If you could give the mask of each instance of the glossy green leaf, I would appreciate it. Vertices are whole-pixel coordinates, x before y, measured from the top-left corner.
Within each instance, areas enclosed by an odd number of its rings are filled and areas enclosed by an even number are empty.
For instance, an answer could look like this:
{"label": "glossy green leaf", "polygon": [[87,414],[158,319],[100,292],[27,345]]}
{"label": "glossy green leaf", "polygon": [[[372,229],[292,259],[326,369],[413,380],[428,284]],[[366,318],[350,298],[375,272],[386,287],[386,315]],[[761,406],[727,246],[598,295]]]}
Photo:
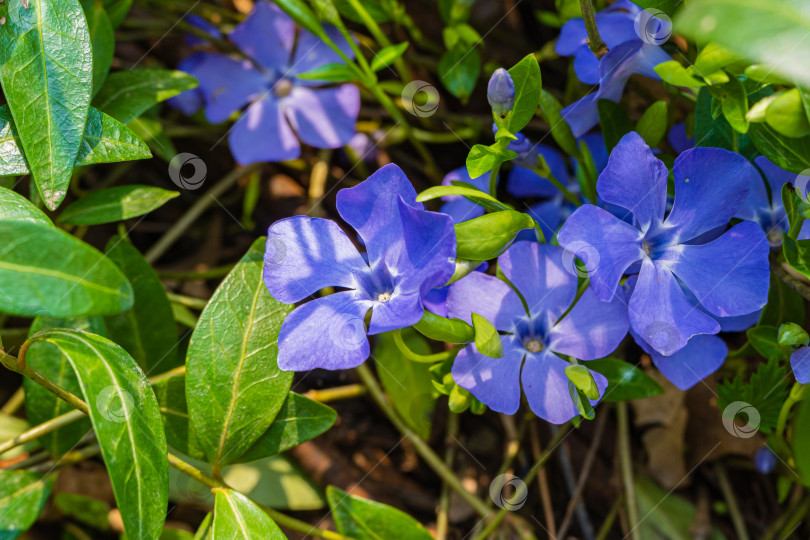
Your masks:
{"label": "glossy green leaf", "polygon": [[533,117],[539,104],[542,90],[542,79],[539,65],[534,54],[529,54],[514,66],[508,70],[514,84],[515,92],[515,101],[508,122],[508,128],[510,132],[515,133],[523,129]]}
{"label": "glossy green leaf", "polygon": [[99,252],[84,242],[52,226],[22,221],[0,221],[0,238],[7,239],[0,247],[0,311],[21,316],[46,315],[56,317],[72,317],[118,313],[127,309],[132,305],[133,295],[131,286],[116,266]]}
{"label": "glossy green leaf", "polygon": [[616,358],[609,357],[584,363],[588,368],[605,376],[608,381],[608,387],[603,398],[604,401],[615,402],[651,397],[662,394],[663,390],[660,385],[637,366]]}
{"label": "glossy green leaf", "polygon": [[737,55],[752,62],[769,64],[776,73],[795,78],[806,84],[810,84],[810,74],[806,68],[810,63],[810,48],[799,46],[810,32],[810,11],[805,0],[774,0],[766,2],[759,0],[695,0],[688,2],[675,20],[675,26],[682,34],[697,40],[716,42]]}
{"label": "glossy green leaf", "polygon": [[574,156],[578,156],[578,147],[575,139],[568,124],[563,118],[561,113],[562,107],[560,103],[553,95],[542,89],[539,104],[545,118],[550,127],[552,136],[559,146],[569,155]]}
{"label": "glossy green leaf", "polygon": [[651,148],[655,148],[663,138],[667,131],[668,113],[666,101],[655,101],[644,113],[637,123],[635,130]]}
{"label": "glossy green leaf", "polygon": [[425,310],[421,320],[412,327],[427,337],[439,341],[444,341],[450,343],[464,343],[471,342],[474,338],[474,330],[469,324],[457,318],[449,319],[435,314],[429,311]]}
{"label": "glossy green leaf", "polygon": [[276,0],[276,4],[292,18],[296,22],[304,28],[317,36],[321,37],[325,36],[325,32],[318,18],[309,6],[304,0]]}
{"label": "glossy green leaf", "polygon": [[708,76],[719,70],[739,61],[739,58],[723,47],[715,43],[708,43],[703,48],[698,55],[694,63],[694,70],[703,76]]}
{"label": "glossy green leaf", "polygon": [[[78,379],[67,360],[58,347],[48,342],[35,342],[30,346],[26,355],[26,363],[57,385],[75,395],[80,395],[82,391]],[[73,410],[70,405],[28,378],[23,378],[23,384],[26,395],[25,405],[26,415],[30,422],[37,425]],[[92,428],[89,418],[83,418],[68,425],[43,435],[39,439],[41,445],[53,457],[60,457],[74,447]],[[44,330],[58,328],[70,328],[82,330],[105,336],[106,329],[102,318],[73,319],[55,319],[44,317],[39,317],[34,320],[29,331],[31,335]]]}
{"label": "glossy green leaf", "polygon": [[471,317],[475,334],[474,340],[476,348],[481,354],[494,358],[499,358],[503,357],[503,347],[500,336],[497,330],[491,322],[484,317],[476,313],[472,313]]}
{"label": "glossy green leaf", "polygon": [[45,205],[53,211],[65,196],[81,142],[89,109],[92,89],[92,50],[84,13],[77,0],[31,0],[5,2],[0,10],[7,22],[0,27],[0,80],[24,149],[27,160]]}
{"label": "glossy green leaf", "polygon": [[310,71],[305,72],[295,76],[301,79],[328,82],[347,82],[358,78],[355,72],[344,63],[329,63],[318,67]]}
{"label": "glossy green leaf", "polygon": [[82,3],[86,17],[93,53],[93,96],[99,91],[107,76],[111,67],[115,49],[115,39],[113,25],[106,11],[102,0],[86,1]]}
{"label": "glossy green leaf", "polygon": [[265,512],[249,499],[237,491],[225,488],[215,488],[215,498],[214,514],[212,528],[212,537],[217,540],[240,539],[249,539],[286,540],[286,536],[281,531],[275,523]]}
{"label": "glossy green leaf", "polygon": [[801,137],[810,134],[810,123],[806,114],[799,89],[794,88],[785,91],[774,97],[768,104],[765,114],[766,120],[770,127],[784,136],[794,138]]}
{"label": "glossy green leaf", "polygon": [[146,214],[160,207],[171,199],[180,196],[178,192],[150,186],[134,185],[128,185],[108,188],[89,193],[63,210],[57,218],[57,224],[76,225],[94,225],[117,222],[136,217]]}
{"label": "glossy green leaf", "polygon": [[[432,382],[432,375],[430,371],[430,364],[409,361],[404,358],[397,347],[391,333],[384,333],[379,336],[373,355],[379,376],[384,389],[389,396],[396,410],[409,426],[424,439],[429,439],[431,430],[433,412],[436,404]],[[426,340],[415,332],[406,329],[402,335],[404,341],[411,350],[418,354],[426,355],[431,353],[430,347]]]}
{"label": "glossy green leaf", "polygon": [[358,497],[353,496],[333,486],[328,486],[326,492],[332,514],[339,532],[344,535],[357,540],[376,540],[394,538],[401,540],[432,540],[430,533],[418,522],[410,516],[399,510],[387,505]]}
{"label": "glossy green leaf", "polygon": [[660,76],[662,80],[674,86],[691,88],[705,86],[705,82],[693,77],[685,67],[675,60],[671,60],[660,64],[654,67],[655,72]]}
{"label": "glossy green leaf", "polygon": [[163,420],[168,446],[192,458],[201,460],[205,458],[197,440],[191,429],[185,393],[185,376],[181,374],[161,379],[153,384],[153,389],[157,398]]}
{"label": "glossy green leaf", "polygon": [[749,131],[752,142],[761,153],[776,165],[791,172],[798,173],[810,168],[810,135],[797,138],[789,138],[778,133],[769,126],[764,124],[751,124]]}
{"label": "glossy green leaf", "polygon": [[391,45],[380,50],[371,61],[371,69],[376,72],[389,66],[390,65],[403,55],[408,46],[408,42],[404,42],[396,45]]}
{"label": "glossy green leaf", "polygon": [[151,540],[162,530],[168,501],[168,469],[167,446],[157,401],[146,378],[133,359],[119,346],[103,337],[75,330],[55,329],[38,334],[33,338],[54,344],[62,351],[78,378],[84,398],[90,409],[90,418],[102,451],[127,536],[133,540]]}
{"label": "glossy green leaf", "polygon": [[10,221],[14,220],[21,221],[26,221],[46,225],[52,225],[51,221],[46,215],[23,196],[9,189],[0,187],[0,221]]}
{"label": "glossy green leaf", "polygon": [[608,152],[611,152],[621,139],[625,135],[633,130],[632,124],[624,108],[619,104],[606,99],[598,99],[597,106],[603,138]]}
{"label": "glossy green leaf", "polygon": [[281,323],[293,307],[273,300],[262,280],[264,239],[258,239],[220,285],[201,315],[190,342],[187,359],[186,391],[193,429],[209,462],[216,468],[238,459],[267,430],[283,404],[292,382],[292,372],[281,372],[277,364],[277,341]]}
{"label": "glossy green leaf", "polygon": [[495,211],[504,210],[510,210],[510,207],[502,203],[487,193],[476,189],[465,187],[452,185],[450,186],[436,186],[429,188],[418,195],[416,201],[419,202],[424,202],[436,199],[441,197],[457,195],[463,196],[489,210]]}
{"label": "glossy green leaf", "polygon": [[466,159],[466,165],[468,172],[473,179],[488,173],[498,165],[517,157],[517,153],[507,148],[509,141],[502,139],[489,146],[478,144],[474,145],[470,151]]}
{"label": "glossy green leaf", "polygon": [[473,260],[484,261],[497,257],[509,247],[517,234],[522,230],[535,227],[533,219],[527,214],[510,210],[506,210],[492,213],[455,225],[457,244],[457,257]]}
{"label": "glossy green leaf", "polygon": [[566,377],[581,391],[590,399],[599,399],[600,393],[596,383],[590,370],[585,366],[581,364],[572,364],[565,368]]}
{"label": "glossy green leaf", "polygon": [[53,486],[56,475],[48,475],[44,476],[28,471],[12,471],[0,470],[0,537],[4,540],[14,540],[33,525],[43,508]]}
{"label": "glossy green leaf", "polygon": [[123,123],[127,124],[155,105],[188,90],[197,87],[197,82],[195,78],[180,71],[149,69],[138,70],[121,71],[110,74],[93,101],[95,107]]}
{"label": "glossy green leaf", "polygon": [[134,299],[132,308],[124,312],[106,318],[109,337],[124,348],[147,374],[155,374],[167,371],[182,364],[183,360],[178,352],[178,338],[171,305],[164,287],[154,270],[141,254],[128,240],[115,236],[108,242],[106,254],[118,267],[132,284]]}
{"label": "glossy green leaf", "polygon": [[768,301],[761,313],[758,324],[765,325],[778,326],[785,322],[800,322],[805,320],[805,312],[804,299],[793,289],[771,273],[770,286],[768,296]]}
{"label": "glossy green leaf", "polygon": [[781,358],[785,356],[786,352],[778,345],[778,328],[771,326],[761,325],[749,329],[746,333],[749,341],[756,351],[766,359]]}
{"label": "glossy green leaf", "polygon": [[[113,118],[91,107],[88,116],[83,139],[74,165],[88,165],[151,158],[151,153],[143,141],[128,128]],[[19,137],[12,121],[10,112],[7,106],[0,106],[0,175],[22,175],[30,172],[20,147]]]}
{"label": "glossy green leaf", "polygon": [[713,95],[715,99],[720,101],[723,114],[731,127],[739,133],[745,133],[748,131],[749,123],[746,116],[748,112],[748,104],[747,93],[742,81],[735,77],[731,77],[727,83],[720,86],[715,86],[709,87],[709,91]]}
{"label": "glossy green leaf", "polygon": [[477,49],[464,46],[457,46],[442,55],[439,61],[438,70],[441,82],[450,93],[464,102],[470,97],[480,74],[481,60]]}

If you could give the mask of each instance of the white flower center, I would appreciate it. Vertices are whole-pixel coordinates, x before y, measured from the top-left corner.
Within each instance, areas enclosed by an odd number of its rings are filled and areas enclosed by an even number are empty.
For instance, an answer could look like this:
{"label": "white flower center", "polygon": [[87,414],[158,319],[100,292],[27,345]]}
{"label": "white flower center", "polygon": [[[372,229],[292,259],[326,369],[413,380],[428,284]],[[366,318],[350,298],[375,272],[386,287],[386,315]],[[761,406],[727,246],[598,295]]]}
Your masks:
{"label": "white flower center", "polygon": [[280,98],[285,97],[290,94],[293,88],[292,82],[288,79],[281,78],[283,79],[278,80],[273,87],[273,91],[276,97]]}
{"label": "white flower center", "polygon": [[383,292],[378,295],[377,300],[378,301],[383,303],[388,301],[391,297],[391,293],[389,292]]}
{"label": "white flower center", "polygon": [[535,339],[531,339],[525,343],[525,348],[530,352],[534,353],[538,353],[542,351],[544,347],[542,343]]}

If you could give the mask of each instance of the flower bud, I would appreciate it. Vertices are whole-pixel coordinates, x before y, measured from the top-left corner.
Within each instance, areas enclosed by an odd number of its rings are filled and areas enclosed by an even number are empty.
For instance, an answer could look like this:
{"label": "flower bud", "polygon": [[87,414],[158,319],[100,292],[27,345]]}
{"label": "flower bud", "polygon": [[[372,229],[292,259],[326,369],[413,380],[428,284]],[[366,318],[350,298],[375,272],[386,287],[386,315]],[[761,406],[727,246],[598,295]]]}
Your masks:
{"label": "flower bud", "polygon": [[512,108],[514,104],[515,94],[514,84],[507,70],[499,67],[492,75],[488,84],[487,91],[487,99],[494,113],[501,117],[505,116]]}

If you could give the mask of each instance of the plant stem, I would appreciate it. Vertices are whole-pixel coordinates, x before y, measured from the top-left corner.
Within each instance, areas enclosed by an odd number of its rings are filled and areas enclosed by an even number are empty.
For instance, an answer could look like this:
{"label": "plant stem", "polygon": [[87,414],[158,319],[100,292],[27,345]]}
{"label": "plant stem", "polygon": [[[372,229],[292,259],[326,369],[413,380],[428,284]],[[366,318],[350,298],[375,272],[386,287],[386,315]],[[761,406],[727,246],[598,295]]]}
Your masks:
{"label": "plant stem", "polygon": [[[382,47],[388,47],[392,45],[390,41],[374,19],[370,15],[360,0],[348,0],[374,38]],[[394,65],[403,83],[407,83],[411,81],[411,76],[409,71],[401,56],[394,61]]]}
{"label": "plant stem", "polygon": [[401,330],[397,329],[392,332],[395,343],[398,349],[408,360],[420,363],[434,363],[443,361],[454,356],[458,350],[457,348],[439,353],[428,355],[423,355],[413,352],[404,341],[401,334]]}
{"label": "plant stem", "polygon": [[323,403],[349,399],[365,395],[367,391],[366,387],[361,384],[351,384],[339,387],[316,390],[310,390],[302,394],[308,398]]}
{"label": "plant stem", "polygon": [[772,261],[770,267],[772,272],[785,283],[806,299],[810,301],[810,285],[793,276],[779,263]]}
{"label": "plant stem", "polygon": [[608,52],[608,48],[602,39],[599,32],[595,18],[595,11],[593,5],[592,0],[580,0],[580,6],[588,37],[588,44],[590,49],[599,60]]}
{"label": "plant stem", "polygon": [[212,268],[202,271],[162,271],[157,273],[161,279],[170,280],[186,281],[191,280],[203,280],[215,278],[220,278],[226,275],[234,268],[235,264],[230,264]]}
{"label": "plant stem", "polygon": [[[450,488],[446,482],[442,482],[442,486],[437,517],[436,536],[436,540],[445,540],[449,529],[449,521],[448,516],[450,500]],[[449,411],[448,418],[445,442],[446,446],[444,461],[446,467],[452,471],[455,451],[454,440],[459,428],[459,415]]]}
{"label": "plant stem", "polygon": [[488,192],[492,197],[497,198],[497,184],[499,172],[501,167],[501,163],[499,161],[493,168],[490,172],[489,181],[489,190]]}
{"label": "plant stem", "polygon": [[24,404],[25,396],[24,390],[21,385],[0,409],[0,413],[12,415]]}
{"label": "plant stem", "polygon": [[192,225],[215,201],[227,191],[241,178],[261,168],[264,163],[255,163],[250,165],[233,170],[224,177],[193,204],[186,212],[147,252],[144,257],[151,265],[160,258]]}
{"label": "plant stem", "polygon": [[167,293],[168,298],[170,302],[184,306],[190,308],[198,310],[203,310],[207,306],[208,302],[207,300],[196,298],[178,294],[172,293]]}
{"label": "plant stem", "polygon": [[750,540],[745,526],[745,522],[743,518],[732,487],[729,481],[725,468],[721,462],[716,462],[715,467],[720,487],[726,501],[735,531],[739,540]]}
{"label": "plant stem", "polygon": [[443,462],[427,443],[418,436],[401,418],[388,401],[376,379],[367,365],[362,364],[355,369],[368,390],[371,396],[387,417],[403,435],[410,440],[417,452],[434,471],[445,482],[455,491],[482,517],[486,517],[491,514],[490,509],[479,499],[473,494],[466,490],[453,472]]}
{"label": "plant stem", "polygon": [[629,424],[627,406],[626,402],[619,402],[616,409],[617,413],[618,432],[621,474],[624,487],[624,492],[627,506],[628,524],[630,529],[628,534],[634,540],[641,540],[641,532],[639,528],[638,510],[636,502],[633,476],[629,432]]}
{"label": "plant stem", "polygon": [[581,206],[582,202],[569,190],[550,172],[542,171],[536,168],[531,169],[537,174],[548,179],[562,194],[567,200],[576,206]]}

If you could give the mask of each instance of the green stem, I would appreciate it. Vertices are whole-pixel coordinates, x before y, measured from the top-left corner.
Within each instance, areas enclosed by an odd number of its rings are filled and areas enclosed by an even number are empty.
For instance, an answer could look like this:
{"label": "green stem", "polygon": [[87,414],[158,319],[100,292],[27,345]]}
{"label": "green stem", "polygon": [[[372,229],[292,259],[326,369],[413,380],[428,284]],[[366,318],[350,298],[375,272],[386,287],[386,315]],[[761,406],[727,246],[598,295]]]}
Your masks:
{"label": "green stem", "polygon": [[542,171],[535,167],[532,170],[539,176],[546,178],[560,191],[567,200],[576,206],[581,206],[582,202],[556,178],[553,174],[548,171]]}
{"label": "green stem", "polygon": [[207,300],[177,294],[173,293],[167,293],[168,298],[170,302],[184,306],[190,308],[199,310],[203,310],[207,306],[208,302]]}
{"label": "green stem", "polygon": [[24,403],[25,399],[25,395],[23,387],[21,385],[0,409],[0,413],[9,415],[13,415]]}
{"label": "green stem", "polygon": [[[374,19],[370,15],[360,0],[349,0],[350,3],[360,17],[366,27],[377,41],[383,47],[388,47],[392,45],[390,41]],[[394,63],[400,78],[406,84],[411,81],[411,75],[401,56]]]}
{"label": "green stem", "polygon": [[621,474],[622,478],[627,509],[628,525],[630,530],[628,534],[634,540],[642,540],[639,525],[638,510],[636,502],[632,466],[632,460],[630,447],[628,414],[626,402],[619,402],[616,407],[617,413],[618,432]]}
{"label": "green stem", "polygon": [[353,398],[365,395],[367,391],[366,387],[361,384],[352,384],[339,387],[316,390],[310,390],[303,394],[305,397],[321,403],[331,402]]}
{"label": "green stem", "polygon": [[158,272],[159,278],[167,280],[176,280],[180,281],[201,280],[220,278],[226,275],[234,268],[235,264],[230,264],[212,268],[202,271],[164,271]]}
{"label": "green stem", "polygon": [[716,462],[715,467],[720,487],[726,501],[735,531],[739,540],[749,540],[749,538],[745,523],[732,487],[729,481],[725,468],[722,463]]}
{"label": "green stem", "polygon": [[[446,482],[442,482],[442,486],[437,516],[436,535],[436,540],[445,540],[447,536],[449,528],[449,521],[448,517],[451,491]],[[445,442],[446,447],[444,459],[445,466],[452,471],[454,459],[455,439],[459,429],[459,415],[452,412],[448,412],[447,428]]]}
{"label": "green stem", "polygon": [[371,396],[383,412],[394,425],[413,445],[417,452],[442,480],[448,484],[454,491],[482,517],[486,517],[491,514],[490,509],[479,499],[465,488],[453,472],[448,468],[437,454],[405,423],[387,400],[378,382],[367,365],[362,364],[355,369],[359,376],[368,389]]}
{"label": "green stem", "polygon": [[580,6],[588,37],[588,44],[590,49],[597,58],[601,58],[608,52],[608,48],[602,39],[599,32],[595,18],[595,11],[591,0],[580,0]]}
{"label": "green stem", "polygon": [[441,362],[450,358],[454,357],[458,350],[457,348],[439,353],[428,355],[423,355],[413,352],[404,341],[401,334],[401,330],[397,329],[392,332],[395,343],[398,349],[408,360],[420,363],[432,363]]}
{"label": "green stem", "polygon": [[497,184],[499,172],[501,167],[501,163],[499,161],[492,169],[490,172],[489,181],[489,193],[492,197],[497,198]]}

